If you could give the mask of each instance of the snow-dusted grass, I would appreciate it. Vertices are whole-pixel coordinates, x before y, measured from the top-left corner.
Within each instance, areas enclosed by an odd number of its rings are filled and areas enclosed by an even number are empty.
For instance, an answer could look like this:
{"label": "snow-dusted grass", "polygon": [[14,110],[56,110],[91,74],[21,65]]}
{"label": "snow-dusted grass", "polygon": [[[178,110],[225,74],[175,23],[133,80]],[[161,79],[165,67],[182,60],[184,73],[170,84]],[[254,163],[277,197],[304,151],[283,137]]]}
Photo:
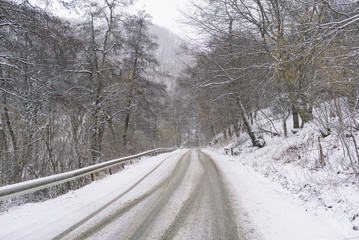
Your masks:
{"label": "snow-dusted grass", "polygon": [[[268,230],[261,232],[266,236],[274,236],[267,239],[348,239],[359,238],[359,233],[357,229],[359,225],[359,184],[358,179],[354,172],[348,157],[343,154],[345,150],[338,137],[333,133],[323,139],[315,124],[308,124],[295,134],[291,132],[287,138],[264,135],[266,146],[260,149],[251,147],[251,143],[244,133],[240,139],[221,141],[217,139],[218,143],[208,150],[219,152],[224,155],[224,147],[234,147],[235,156],[228,156],[222,157],[222,162],[225,162],[225,173],[229,175],[229,181],[238,181],[232,183],[241,195],[244,202],[248,201],[249,206],[243,205],[251,213],[251,207],[253,211],[253,218],[261,218],[254,221]],[[318,227],[318,234],[322,232],[317,221],[324,222],[338,234],[333,238],[320,237],[321,235],[315,235]],[[309,221],[301,227],[310,227],[306,230],[302,228],[303,234],[308,233],[308,236],[304,235],[300,238],[287,237],[290,232],[297,232],[300,228],[300,221]],[[263,182],[263,186],[251,186],[252,173]],[[270,191],[276,191],[281,196],[291,201],[282,201],[275,197],[271,197]],[[319,148],[319,140],[322,147],[325,166],[319,164],[320,153]],[[277,231],[269,229],[276,229],[276,223],[265,225],[270,221],[278,222]],[[277,129],[281,129],[280,122],[276,122]],[[294,223],[297,215],[299,224]],[[276,233],[284,238],[275,237]],[[245,191],[239,189],[248,186]],[[254,194],[254,198],[251,200],[250,194]],[[280,209],[286,209],[287,214]],[[233,177],[243,175],[247,177]],[[267,215],[279,215],[271,217]],[[282,211],[282,215],[277,213]]]}

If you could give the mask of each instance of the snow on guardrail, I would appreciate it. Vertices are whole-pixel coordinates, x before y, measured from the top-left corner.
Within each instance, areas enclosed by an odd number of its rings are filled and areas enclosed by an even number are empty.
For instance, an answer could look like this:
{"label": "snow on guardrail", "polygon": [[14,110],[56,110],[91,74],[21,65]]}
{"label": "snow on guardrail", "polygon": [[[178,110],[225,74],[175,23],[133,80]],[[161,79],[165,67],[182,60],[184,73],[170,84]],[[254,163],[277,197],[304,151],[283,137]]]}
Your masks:
{"label": "snow on guardrail", "polygon": [[148,155],[174,151],[176,148],[159,148],[134,155],[126,157],[120,158],[105,162],[72,171],[63,173],[41,178],[36,179],[14,184],[8,185],[0,188],[0,201],[4,200],[29,193],[63,183],[103,170],[115,166],[115,165],[125,163],[134,159],[142,157]]}

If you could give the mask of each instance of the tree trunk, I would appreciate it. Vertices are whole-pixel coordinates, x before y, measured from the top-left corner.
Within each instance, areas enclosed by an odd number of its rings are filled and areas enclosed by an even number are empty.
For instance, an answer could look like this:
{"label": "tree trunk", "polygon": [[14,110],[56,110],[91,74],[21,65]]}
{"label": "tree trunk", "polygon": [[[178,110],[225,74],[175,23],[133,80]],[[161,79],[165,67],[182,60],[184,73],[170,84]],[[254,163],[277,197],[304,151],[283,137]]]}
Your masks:
{"label": "tree trunk", "polygon": [[[130,109],[128,109],[128,112],[127,110],[124,126],[123,142],[124,147],[125,145],[126,147],[128,140],[128,136],[127,138],[129,124],[130,116]],[[127,107],[130,108],[130,106]]]}
{"label": "tree trunk", "polygon": [[99,138],[99,124],[98,113],[98,109],[95,105],[95,109],[93,110],[92,117],[92,127],[91,132],[91,155],[92,163],[94,164],[99,163],[99,147],[98,145],[99,141],[98,136]]}
{"label": "tree trunk", "polygon": [[14,156],[16,156],[17,150],[18,150],[16,137],[14,131],[11,121],[8,109],[6,106],[6,96],[4,93],[4,99],[3,106],[5,119],[7,128],[8,128],[9,133],[14,152]]}
{"label": "tree trunk", "polygon": [[302,120],[302,123],[301,128],[303,128],[305,123],[307,123],[313,120],[313,107],[311,103],[310,104],[311,100],[305,94],[301,94],[301,104],[299,113]]}
{"label": "tree trunk", "polygon": [[112,115],[112,111],[110,110],[107,111],[107,117],[106,115],[108,126],[109,128],[111,133],[114,145],[117,145],[117,137],[114,125],[113,124]]}
{"label": "tree trunk", "polygon": [[234,123],[233,121],[233,124],[234,132],[237,138],[240,136],[240,130],[239,123],[235,121]]}
{"label": "tree trunk", "polygon": [[293,122],[293,128],[298,128],[300,127],[299,120],[299,114],[294,104],[292,104],[292,108]]}
{"label": "tree trunk", "polygon": [[77,159],[77,166],[70,164],[73,165],[69,168],[72,170],[74,169],[83,167],[82,159],[82,155],[79,150],[79,140],[78,136],[79,122],[78,117],[76,113],[72,113],[71,117],[70,118],[71,124],[72,138],[74,150],[75,155]]}
{"label": "tree trunk", "polygon": [[349,110],[352,114],[357,108],[358,104],[358,98],[356,93],[356,89],[354,86],[353,89],[350,89],[348,94],[347,98]]}
{"label": "tree trunk", "polygon": [[287,137],[288,137],[287,123],[287,119],[288,119],[290,115],[290,111],[288,111],[288,113],[283,119],[283,126],[284,136]]}
{"label": "tree trunk", "polygon": [[247,131],[247,132],[251,139],[253,147],[258,147],[260,148],[265,146],[265,141],[262,139],[261,139],[256,136],[249,119],[245,109],[241,101],[239,96],[237,96],[237,102],[239,106],[240,111],[242,116],[243,122]]}

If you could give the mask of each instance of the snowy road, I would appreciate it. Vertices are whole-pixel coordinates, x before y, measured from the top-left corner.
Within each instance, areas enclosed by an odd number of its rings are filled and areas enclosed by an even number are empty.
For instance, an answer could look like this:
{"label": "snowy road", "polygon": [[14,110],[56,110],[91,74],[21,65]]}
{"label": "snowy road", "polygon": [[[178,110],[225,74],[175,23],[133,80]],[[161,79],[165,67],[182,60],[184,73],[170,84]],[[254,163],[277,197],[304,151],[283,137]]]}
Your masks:
{"label": "snowy road", "polygon": [[[194,239],[237,239],[237,228],[233,216],[233,212],[221,177],[212,160],[200,151],[189,151],[174,162],[170,157],[159,164],[124,193],[131,191],[138,192],[126,201],[121,201],[126,195],[122,193],[111,201],[112,206],[107,210],[108,204],[101,208],[103,213],[88,217],[57,236],[55,239],[67,238],[72,239],[177,239],[189,238]],[[172,162],[167,172],[163,172],[159,169],[166,162]],[[148,181],[150,175],[159,176],[155,179]],[[83,221],[89,221],[85,224],[80,225]],[[147,187],[145,191],[137,190]]]}
{"label": "snowy road", "polygon": [[[74,221],[75,214],[71,208],[67,210],[63,207],[61,211],[68,211],[51,224],[45,225],[47,233],[41,232],[44,228],[37,226],[38,230],[22,228],[16,230],[25,232],[19,235],[16,231],[0,236],[5,239],[20,239],[24,236],[34,239],[240,239],[240,234],[236,225],[236,221],[227,190],[221,175],[212,159],[200,151],[194,150],[178,151],[174,154],[166,154],[167,157],[145,167],[149,170],[137,174],[135,181],[120,188],[118,192],[109,197],[107,191],[97,193],[99,199],[105,199],[94,210],[89,211],[87,208],[94,209],[94,202],[90,202],[87,207],[85,202],[81,209],[74,210],[82,216]],[[46,215],[43,219],[46,223]],[[40,220],[34,220],[34,224]],[[60,215],[55,213],[55,217]]]}
{"label": "snowy road", "polygon": [[9,211],[0,213],[0,239],[10,240],[17,239],[37,240],[58,239],[209,239],[300,240],[304,239],[315,240],[332,240],[357,239],[355,234],[343,234],[346,230],[339,224],[324,216],[318,217],[290,195],[276,186],[271,181],[260,176],[250,168],[236,162],[229,156],[224,156],[208,150],[177,150],[177,151],[143,159],[127,167],[123,171],[61,196],[41,203],[30,203],[17,207],[10,208]]}

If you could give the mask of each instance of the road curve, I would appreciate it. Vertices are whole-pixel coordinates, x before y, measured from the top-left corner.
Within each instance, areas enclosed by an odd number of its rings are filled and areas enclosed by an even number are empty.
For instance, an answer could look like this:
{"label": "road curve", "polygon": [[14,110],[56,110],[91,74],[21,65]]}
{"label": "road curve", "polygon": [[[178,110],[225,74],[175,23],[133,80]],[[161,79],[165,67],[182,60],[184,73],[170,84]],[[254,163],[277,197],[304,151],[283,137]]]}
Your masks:
{"label": "road curve", "polygon": [[[54,239],[162,239],[245,239],[236,223],[236,217],[234,213],[227,189],[220,172],[211,158],[199,150],[189,150],[174,162],[170,158],[166,159],[135,183],[126,191],[81,221],[59,234]],[[157,169],[167,164],[171,165],[165,174],[157,174]]]}

